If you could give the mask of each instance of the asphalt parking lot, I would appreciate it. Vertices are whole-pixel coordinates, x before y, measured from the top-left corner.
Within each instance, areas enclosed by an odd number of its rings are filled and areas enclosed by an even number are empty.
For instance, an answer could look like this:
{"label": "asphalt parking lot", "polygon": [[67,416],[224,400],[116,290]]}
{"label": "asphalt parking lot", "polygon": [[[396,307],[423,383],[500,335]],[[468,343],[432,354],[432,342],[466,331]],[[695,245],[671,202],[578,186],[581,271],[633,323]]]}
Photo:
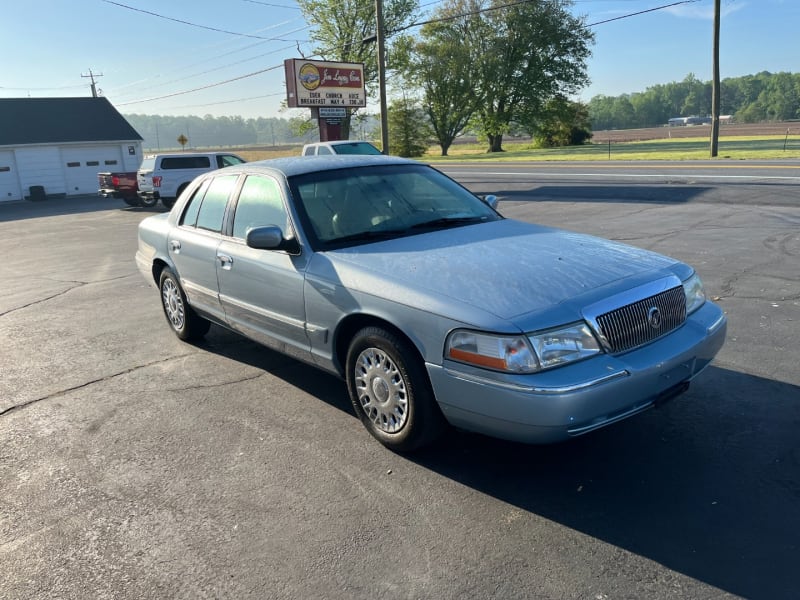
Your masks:
{"label": "asphalt parking lot", "polygon": [[343,383],[216,327],[199,346],[181,343],[164,323],[157,292],[140,277],[133,260],[138,221],[154,212],[95,197],[0,205],[0,364],[0,598],[589,598],[797,598],[800,555],[800,185],[769,183],[709,183],[692,190],[676,179],[641,187],[560,180],[545,187],[527,180],[491,181],[476,175],[464,183],[478,192],[501,191],[501,212],[508,216],[597,234],[661,252],[693,264],[729,318],[728,340],[717,360],[684,395],[660,408],[562,445],[526,446],[455,432],[434,448],[407,457],[391,453],[375,442],[352,415]]}

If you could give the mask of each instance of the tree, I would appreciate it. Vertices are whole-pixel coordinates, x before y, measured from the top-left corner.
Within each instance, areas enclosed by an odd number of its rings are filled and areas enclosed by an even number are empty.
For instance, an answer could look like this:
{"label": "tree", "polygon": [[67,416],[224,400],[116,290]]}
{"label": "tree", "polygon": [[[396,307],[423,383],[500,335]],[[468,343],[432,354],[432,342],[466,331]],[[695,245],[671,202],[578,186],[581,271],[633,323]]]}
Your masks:
{"label": "tree", "polygon": [[392,153],[404,157],[418,157],[423,155],[428,148],[431,132],[423,111],[411,101],[404,97],[392,101],[388,114],[388,128]]}
{"label": "tree", "polygon": [[408,83],[422,91],[421,103],[429,119],[435,137],[441,149],[442,156],[447,156],[449,148],[456,137],[464,130],[480,101],[475,89],[475,80],[473,64],[473,44],[469,39],[477,28],[472,22],[481,17],[475,15],[453,18],[457,15],[463,15],[476,7],[474,0],[449,0],[433,15],[438,19],[447,19],[427,24],[421,30],[419,40],[405,38],[398,42],[394,58],[394,65]]}
{"label": "tree", "polygon": [[[340,62],[364,63],[364,71],[365,83],[368,87],[374,85],[378,77],[376,45],[372,43],[364,43],[365,38],[375,34],[376,30],[375,4],[373,0],[298,0],[298,4],[306,20],[312,27],[309,37],[315,45],[313,52],[324,60],[330,60]],[[417,5],[417,0],[385,0],[383,6],[384,26],[387,32],[399,29],[408,24]],[[350,125],[350,114],[342,121],[342,134],[345,139],[349,139]]]}
{"label": "tree", "polygon": [[588,113],[588,106],[582,103],[570,101],[566,98],[559,96],[548,101],[535,121],[526,124],[529,133],[540,147],[551,147],[577,145],[583,144],[592,137]]}
{"label": "tree", "polygon": [[501,152],[503,135],[509,131],[511,120],[520,119],[524,113],[535,113],[557,94],[568,95],[576,92],[587,83],[586,62],[594,36],[584,25],[583,20],[572,15],[568,9],[572,4],[571,0],[540,0],[504,6],[504,0],[491,0],[490,9],[483,13],[479,34],[474,38],[480,41],[480,48],[473,56],[478,71],[476,88],[481,101],[475,122],[479,130],[489,141],[489,152]]}

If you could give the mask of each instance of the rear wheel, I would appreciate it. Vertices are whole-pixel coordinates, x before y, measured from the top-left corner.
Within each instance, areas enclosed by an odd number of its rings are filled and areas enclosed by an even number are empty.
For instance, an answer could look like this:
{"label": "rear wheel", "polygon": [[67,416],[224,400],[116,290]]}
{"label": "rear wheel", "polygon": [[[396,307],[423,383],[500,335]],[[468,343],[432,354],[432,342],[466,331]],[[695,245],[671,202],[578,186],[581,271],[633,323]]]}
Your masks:
{"label": "rear wheel", "polygon": [[210,322],[198,315],[189,305],[177,277],[170,268],[164,268],[160,276],[159,285],[164,313],[170,326],[179,338],[185,341],[195,340],[203,337],[209,330]]}
{"label": "rear wheel", "polygon": [[138,197],[127,196],[123,196],[123,198],[124,202],[130,206],[136,207],[141,206],[141,203]]}
{"label": "rear wheel", "polygon": [[158,200],[153,196],[140,196],[140,202],[141,206],[148,208],[152,208],[157,204]]}
{"label": "rear wheel", "polygon": [[431,443],[443,432],[445,422],[433,395],[429,380],[420,359],[409,343],[400,337],[380,327],[367,327],[358,332],[352,340],[347,357],[347,384],[354,410],[370,433],[385,446],[396,451],[411,451]]}

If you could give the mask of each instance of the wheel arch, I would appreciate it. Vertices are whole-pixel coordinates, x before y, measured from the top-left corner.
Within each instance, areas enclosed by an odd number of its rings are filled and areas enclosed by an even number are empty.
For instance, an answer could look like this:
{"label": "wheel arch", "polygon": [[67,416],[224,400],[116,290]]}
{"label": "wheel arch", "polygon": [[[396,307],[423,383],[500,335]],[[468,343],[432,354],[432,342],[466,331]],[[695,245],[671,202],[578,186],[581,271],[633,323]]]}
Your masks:
{"label": "wheel arch", "polygon": [[398,327],[386,319],[375,315],[363,313],[355,313],[347,316],[339,323],[335,331],[333,341],[333,356],[336,369],[343,378],[346,376],[346,368],[347,354],[352,340],[357,332],[366,327],[380,327],[406,341],[413,350],[416,358],[424,365],[423,355],[417,343]]}
{"label": "wheel arch", "polygon": [[164,260],[159,258],[155,258],[153,262],[151,270],[154,281],[157,287],[159,285],[161,274],[165,268],[173,268]]}

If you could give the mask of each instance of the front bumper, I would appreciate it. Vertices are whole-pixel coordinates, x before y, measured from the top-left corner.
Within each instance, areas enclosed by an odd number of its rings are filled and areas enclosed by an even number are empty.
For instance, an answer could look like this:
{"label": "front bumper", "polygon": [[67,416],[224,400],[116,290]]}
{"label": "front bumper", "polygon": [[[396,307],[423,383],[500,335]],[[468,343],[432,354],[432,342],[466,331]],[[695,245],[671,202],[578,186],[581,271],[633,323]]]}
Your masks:
{"label": "front bumper", "polygon": [[711,302],[707,302],[691,315],[681,327],[660,339],[640,348],[618,355],[603,355],[567,366],[531,375],[509,375],[484,371],[446,360],[444,365],[426,364],[436,398],[447,420],[456,427],[501,438],[530,443],[551,443],[577,436],[637,414],[686,390],[689,382],[711,362],[724,343],[728,323],[722,311]]}

